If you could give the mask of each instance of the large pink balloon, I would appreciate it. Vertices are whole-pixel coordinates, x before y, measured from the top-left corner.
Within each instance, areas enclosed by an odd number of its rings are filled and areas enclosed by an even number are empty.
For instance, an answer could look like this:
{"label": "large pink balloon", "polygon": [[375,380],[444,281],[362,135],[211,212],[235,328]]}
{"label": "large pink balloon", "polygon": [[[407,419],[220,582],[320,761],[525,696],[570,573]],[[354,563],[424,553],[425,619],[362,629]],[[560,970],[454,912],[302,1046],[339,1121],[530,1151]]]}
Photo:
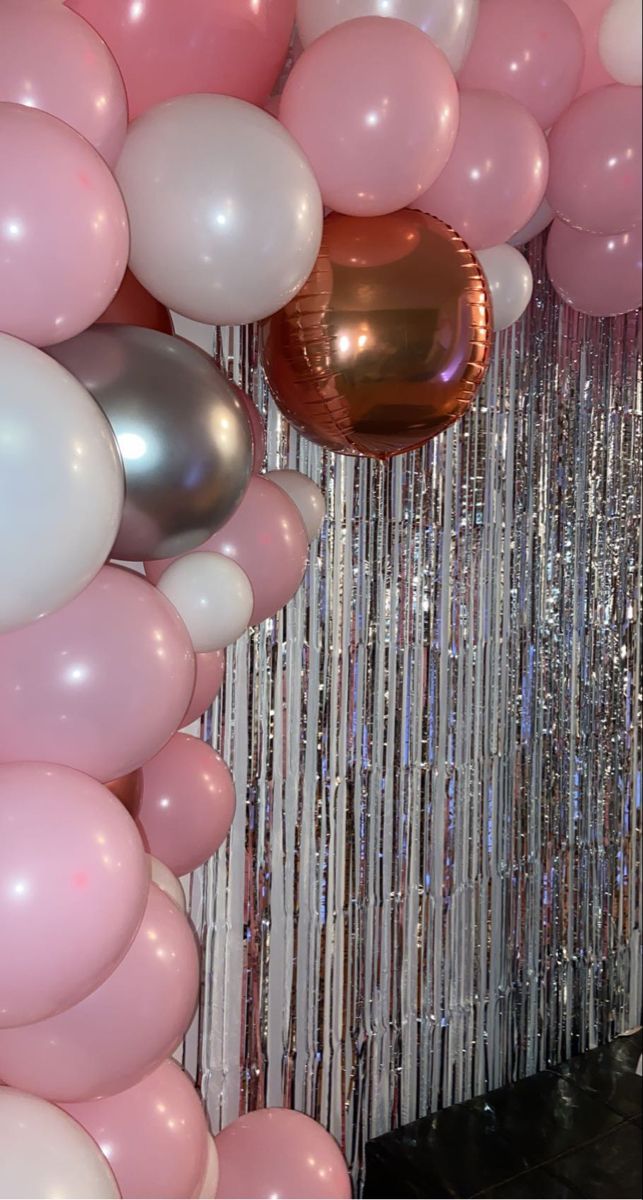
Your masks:
{"label": "large pink balloon", "polygon": [[455,146],[448,164],[436,183],[412,206],[441,219],[454,228],[472,249],[483,249],[506,242],[531,219],[543,199],[548,177],[548,152],[545,137],[535,120],[528,111],[509,96],[483,91],[461,92],[461,119]]}
{"label": "large pink balloon", "polygon": [[577,92],[578,96],[594,88],[604,86],[613,82],[603,65],[598,54],[598,33],[602,18],[612,0],[565,0],[577,19],[582,33],[584,49],[584,65]]}
{"label": "large pink balloon", "polygon": [[549,136],[550,170],[547,198],[558,216],[570,224],[593,233],[608,234],[628,231],[641,221],[643,156],[641,148],[642,130],[642,88],[614,84],[587,93],[576,100],[553,128]]}
{"label": "large pink balloon", "polygon": [[124,202],[119,188],[103,158],[84,138],[64,122],[37,109],[11,103],[0,103],[0,262],[2,266],[2,285],[0,289],[0,330],[41,347],[71,338],[91,325],[111,302],[124,276],[129,252],[129,232]]}
{"label": "large pink balloon", "polygon": [[225,674],[225,652],[219,650],[207,653],[197,653],[196,658],[196,675],[194,688],[190,704],[181,722],[182,728],[191,724],[205,712],[212,704],[222,685]]}
{"label": "large pink balloon", "polygon": [[199,954],[191,925],[171,899],[154,885],[150,886],[144,918],[127,954],[104,983],[83,1000],[60,1014],[21,1028],[0,1030],[0,1078],[7,1084],[52,1100],[70,1103],[94,1099],[127,1090],[158,1067],[174,1051],[188,1027],[196,1005],[199,983]]}
{"label": "large pink balloon", "polygon": [[197,1191],[206,1167],[209,1137],[207,1124],[201,1102],[192,1081],[174,1061],[168,1060],[132,1088],[104,1099],[64,1105],[65,1111],[89,1133],[108,1160],[123,1198],[153,1197],[160,1198],[192,1197]]}
{"label": "large pink balloon", "polygon": [[407,206],[432,184],[447,162],[454,143],[458,119],[458,91],[446,57],[422,31],[407,22],[379,17],[365,17],[335,26],[308,47],[295,64],[287,80],[280,103],[279,118],[301,146],[313,168],[326,205],[341,213],[363,216],[385,214]]}
{"label": "large pink balloon", "polygon": [[557,219],[553,223],[548,238],[546,254],[547,269],[554,287],[564,301],[580,312],[596,316],[613,316],[637,309],[641,303],[642,273],[642,246],[641,225],[629,232],[615,235],[597,235],[578,230]]}
{"label": "large pink balloon", "polygon": [[217,851],[227,837],[234,814],[236,799],[232,776],[221,756],[209,744],[187,734],[177,733],[170,741],[143,769],[143,790],[136,822],[149,852],[179,876],[189,873],[198,868]]}
{"label": "large pink balloon", "polygon": [[72,766],[100,780],[109,781],[127,774],[157,752],[177,728],[189,703],[195,677],[195,658],[187,631],[173,606],[138,573],[107,565],[77,597],[60,610],[24,628],[0,636],[0,761],[37,760]]}
{"label": "large pink balloon", "polygon": [[350,1179],[344,1158],[334,1139],[319,1124],[303,1114],[286,1109],[270,1108],[249,1113],[230,1124],[215,1139],[219,1160],[220,1173],[217,1194],[223,1200],[292,1200],[305,1197],[309,1200],[350,1200],[352,1192]]}
{"label": "large pink balloon", "polygon": [[[254,596],[252,623],[256,624],[275,614],[294,596],[302,581],[306,567],[308,550],[307,536],[302,519],[292,500],[276,485],[262,476],[254,475],[241,504],[231,519],[194,552],[211,551],[230,557],[240,565],[250,580]],[[147,577],[155,584],[172,559],[145,563]]]}
{"label": "large pink balloon", "polygon": [[219,93],[261,104],[270,93],[286,56],[294,19],[295,0],[135,0],[67,0],[67,5],[86,19],[103,37],[112,51],[125,79],[131,120],[157,103],[171,97],[195,93]]}
{"label": "large pink balloon", "polygon": [[77,1002],[103,982],[125,954],[143,916],[149,885],[149,866],[138,831],[126,810],[101,784],[68,768],[38,764],[17,763],[0,766],[0,1028],[21,1025],[45,1018]]}
{"label": "large pink balloon", "polygon": [[584,61],[583,39],[579,24],[565,0],[483,0],[471,48],[458,77],[461,87],[468,89],[487,89],[508,94],[525,106],[545,131],[562,114],[577,93]]}

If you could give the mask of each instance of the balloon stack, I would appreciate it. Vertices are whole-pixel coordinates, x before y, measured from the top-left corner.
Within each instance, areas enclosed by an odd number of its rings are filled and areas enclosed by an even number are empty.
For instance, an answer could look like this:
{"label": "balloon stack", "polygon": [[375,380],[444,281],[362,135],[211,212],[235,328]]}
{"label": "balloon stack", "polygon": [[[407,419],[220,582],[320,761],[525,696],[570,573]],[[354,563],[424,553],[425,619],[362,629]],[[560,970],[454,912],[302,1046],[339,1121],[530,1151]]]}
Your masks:
{"label": "balloon stack", "polygon": [[213,747],[184,731],[211,705],[223,681],[226,649],[250,626],[274,616],[297,592],[324,519],[324,499],[313,481],[294,471],[265,472],[265,434],[255,404],[201,350],[175,335],[171,313],[209,325],[261,324],[263,366],[279,407],[300,432],[334,451],[384,460],[422,444],[468,412],[484,377],[493,333],[515,323],[529,303],[533,278],[519,247],[548,228],[547,268],[563,301],[597,317],[637,307],[641,283],[641,0],[297,0],[0,0],[0,806],[0,1196],[349,1197],[350,1179],[336,1142],[307,1116],[272,1108],[239,1118],[213,1140],[193,1083],[171,1059],[193,1017],[199,992],[199,952],[178,877],[200,867],[226,841],[237,799],[229,769]]}

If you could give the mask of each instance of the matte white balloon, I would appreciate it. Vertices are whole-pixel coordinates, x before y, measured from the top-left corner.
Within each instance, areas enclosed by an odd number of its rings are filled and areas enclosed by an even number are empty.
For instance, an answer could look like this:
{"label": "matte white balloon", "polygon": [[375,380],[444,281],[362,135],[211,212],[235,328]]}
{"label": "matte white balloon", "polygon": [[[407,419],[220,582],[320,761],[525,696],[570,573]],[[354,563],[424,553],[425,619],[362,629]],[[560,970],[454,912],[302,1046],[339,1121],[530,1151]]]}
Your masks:
{"label": "matte white balloon", "polygon": [[198,1200],[213,1200],[216,1196],[219,1177],[219,1167],[218,1154],[214,1137],[210,1134],[209,1139],[208,1158],[205,1173],[197,1199]]}
{"label": "matte white balloon", "polygon": [[176,905],[183,913],[187,913],[187,905],[184,891],[179,880],[169,868],[157,858],[150,855],[151,879]]}
{"label": "matte white balloon", "polygon": [[444,53],[455,72],[461,67],[472,42],[478,15],[478,0],[298,0],[296,22],[302,43],[306,46],[331,28],[345,21],[364,16],[390,17],[404,20],[424,31]]}
{"label": "matte white balloon", "polygon": [[268,472],[266,477],[276,484],[291,497],[300,513],[307,533],[309,544],[318,537],[324,520],[326,511],[324,496],[320,489],[309,477],[302,473],[294,470],[287,469]]}
{"label": "matte white balloon", "polygon": [[554,218],[554,212],[546,197],[544,197],[535,213],[527,223],[510,239],[509,244],[514,247],[522,247],[549,227]]}
{"label": "matte white balloon", "polygon": [[95,1142],[76,1121],[54,1105],[37,1097],[0,1085],[0,1197],[17,1199],[30,1198],[41,1200],[78,1200],[118,1200],[120,1193],[108,1162]]}
{"label": "matte white balloon", "polygon": [[253,591],[247,575],[237,563],[226,556],[210,552],[197,552],[175,560],[162,574],[157,586],[176,608],[188,630],[196,653],[206,653],[223,649],[238,639],[250,623],[254,602]]}
{"label": "matte white balloon", "polygon": [[124,500],[124,481],[122,465],[112,430],[97,404],[81,384],[41,350],[7,335],[0,333],[0,633],[15,629],[65,605],[88,585],[107,559],[119,528]]}
{"label": "matte white balloon", "polygon": [[490,291],[494,331],[500,331],[508,327],[520,318],[529,304],[533,289],[533,276],[529,265],[523,255],[512,246],[504,244],[476,252],[477,256],[486,278]]}
{"label": "matte white balloon", "polygon": [[642,14],[643,8],[641,0],[613,0],[604,13],[599,30],[598,41],[599,56],[605,68],[615,81],[622,84],[640,86],[643,81],[643,25]]}
{"label": "matte white balloon", "polygon": [[277,311],[300,290],[312,270],[321,242],[323,211],[319,188],[305,156],[289,133],[269,114],[239,99],[218,95],[189,95],[170,100],[149,110],[131,125],[117,169],[117,178],[125,197],[131,229],[130,265],[135,275],[157,299],[183,316],[208,324],[241,324],[256,321]]}

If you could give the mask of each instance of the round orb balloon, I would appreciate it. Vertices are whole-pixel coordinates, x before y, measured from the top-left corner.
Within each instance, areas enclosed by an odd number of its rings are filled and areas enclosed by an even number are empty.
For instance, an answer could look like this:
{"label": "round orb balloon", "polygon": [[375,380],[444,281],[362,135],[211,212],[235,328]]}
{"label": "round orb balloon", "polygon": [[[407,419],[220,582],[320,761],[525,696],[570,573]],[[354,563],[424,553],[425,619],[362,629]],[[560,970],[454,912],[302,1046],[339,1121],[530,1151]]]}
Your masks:
{"label": "round orb balloon", "polygon": [[111,556],[123,561],[138,561],[182,555],[203,543],[230,518],[243,498],[252,472],[253,440],[248,418],[233,386],[229,384],[206,353],[184,340],[142,327],[98,324],[70,341],[51,348],[49,353],[83,383],[102,408],[116,436],[125,469],[126,496],[122,522]]}
{"label": "round orb balloon", "polygon": [[488,361],[492,335],[489,298],[484,277],[473,253],[453,230],[435,218],[415,211],[407,210],[376,218],[359,218],[333,214],[326,219],[320,256],[307,283],[294,300],[263,324],[263,357],[268,380],[281,411],[302,434],[321,445],[346,455],[364,455],[384,460],[417,447],[441,432],[468,410],[482,382]]}

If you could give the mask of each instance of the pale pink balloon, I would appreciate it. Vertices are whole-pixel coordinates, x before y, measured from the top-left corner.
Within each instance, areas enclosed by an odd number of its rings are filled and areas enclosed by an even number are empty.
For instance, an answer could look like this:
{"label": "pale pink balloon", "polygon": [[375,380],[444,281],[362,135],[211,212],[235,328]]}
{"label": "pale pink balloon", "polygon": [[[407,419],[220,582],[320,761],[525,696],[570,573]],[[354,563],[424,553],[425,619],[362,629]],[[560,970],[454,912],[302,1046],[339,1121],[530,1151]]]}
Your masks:
{"label": "pale pink balloon", "polygon": [[0,766],[0,1027],[22,1025],[50,1016],[80,1000],[104,981],[127,951],[144,913],[149,884],[149,864],[137,829],[123,806],[100,783],[69,768],[39,764],[16,763]]}
{"label": "pale pink balloon", "polygon": [[195,680],[195,659],[187,630],[170,602],[137,573],[109,565],[68,605],[35,623],[0,637],[0,762],[23,760],[57,763],[73,767],[106,782],[130,773],[163,746],[179,725],[189,703]]}
{"label": "pale pink balloon", "polygon": [[191,724],[210,708],[222,685],[225,674],[225,652],[218,650],[208,653],[200,653],[196,655],[196,674],[194,688],[190,704],[181,722],[182,728]]}
{"label": "pale pink balloon", "polygon": [[78,1102],[116,1094],[133,1086],[159,1066],[176,1049],[190,1023],[196,1006],[199,986],[199,956],[196,940],[189,922],[167,895],[151,884],[143,919],[129,951],[106,981],[82,1001],[57,1015],[21,1028],[0,1030],[0,1078],[11,1086],[58,1102]]}
{"label": "pale pink balloon", "polygon": [[637,309],[641,304],[642,274],[642,246],[641,225],[629,232],[615,235],[597,235],[576,229],[557,219],[553,222],[548,238],[546,254],[547,269],[553,286],[564,301],[579,311],[594,316],[613,316]]}
{"label": "pale pink balloon", "polygon": [[143,767],[143,788],[137,821],[144,843],[151,853],[180,877],[197,869],[218,850],[228,835],[234,814],[236,801],[234,785],[230,771],[221,757],[211,746],[197,738],[184,733],[176,733],[170,742]]}
{"label": "pale pink balloon", "polygon": [[108,1160],[123,1199],[146,1197],[165,1198],[192,1197],[198,1188],[206,1167],[209,1145],[208,1127],[200,1098],[192,1081],[176,1062],[168,1060],[140,1082],[127,1090],[103,1099],[62,1106],[92,1137]]}
{"label": "pale pink balloon", "polygon": [[67,0],[67,6],[85,18],[106,40],[124,76],[131,120],[154,105],[171,97],[195,93],[220,93],[260,104],[270,93],[285,59],[294,22],[295,0],[181,0],[79,0]]}
{"label": "pale pink balloon", "polygon": [[292,69],[282,93],[279,118],[303,149],[317,178],[325,204],[337,212],[368,217],[388,213],[407,206],[432,184],[447,162],[455,141],[458,119],[458,89],[446,57],[422,31],[407,22],[381,17],[364,17],[335,26],[307,47]]}
{"label": "pale pink balloon", "polygon": [[[213,551],[233,558],[248,575],[254,593],[253,625],[274,615],[293,597],[302,582],[307,563],[308,547],[306,531],[300,514],[293,502],[279,487],[262,476],[254,475],[242,502],[231,519],[193,552]],[[146,562],[145,567],[148,578],[155,584],[172,559]]]}
{"label": "pale pink balloon", "polygon": [[548,129],[572,101],[577,92],[584,63],[583,39],[579,24],[565,0],[483,0],[471,48],[458,75],[460,86],[466,89],[484,89],[509,94],[529,110],[544,130]]}
{"label": "pale pink balloon", "polygon": [[345,1160],[335,1140],[316,1122],[301,1113],[286,1109],[269,1108],[250,1113],[234,1121],[215,1138],[219,1159],[220,1176],[216,1195],[223,1200],[298,1200],[301,1196],[311,1200],[351,1200],[352,1187]]}
{"label": "pale pink balloon", "polygon": [[641,146],[643,121],[642,116],[642,88],[614,84],[587,93],[576,100],[556,124],[549,135],[550,171],[547,198],[558,216],[570,224],[589,232],[603,234],[625,232],[641,221],[643,156]]}
{"label": "pale pink balloon", "polygon": [[584,48],[584,65],[576,95],[581,95],[590,90],[613,82],[600,60],[598,49],[598,31],[605,11],[610,6],[611,0],[565,0],[576,17],[581,29]]}
{"label": "pale pink balloon", "polygon": [[461,119],[455,146],[448,164],[434,185],[412,206],[441,219],[454,228],[472,249],[483,249],[508,241],[534,214],[544,196],[548,175],[548,152],[546,139],[536,121],[524,107],[507,95],[482,91],[462,91],[461,96]]}
{"label": "pale pink balloon", "polygon": [[37,109],[6,102],[0,104],[0,260],[2,267],[2,286],[0,290],[0,330],[42,347],[71,338],[91,325],[111,302],[123,279],[128,260],[129,232],[124,202],[115,180],[101,155],[76,131],[59,119]]}

